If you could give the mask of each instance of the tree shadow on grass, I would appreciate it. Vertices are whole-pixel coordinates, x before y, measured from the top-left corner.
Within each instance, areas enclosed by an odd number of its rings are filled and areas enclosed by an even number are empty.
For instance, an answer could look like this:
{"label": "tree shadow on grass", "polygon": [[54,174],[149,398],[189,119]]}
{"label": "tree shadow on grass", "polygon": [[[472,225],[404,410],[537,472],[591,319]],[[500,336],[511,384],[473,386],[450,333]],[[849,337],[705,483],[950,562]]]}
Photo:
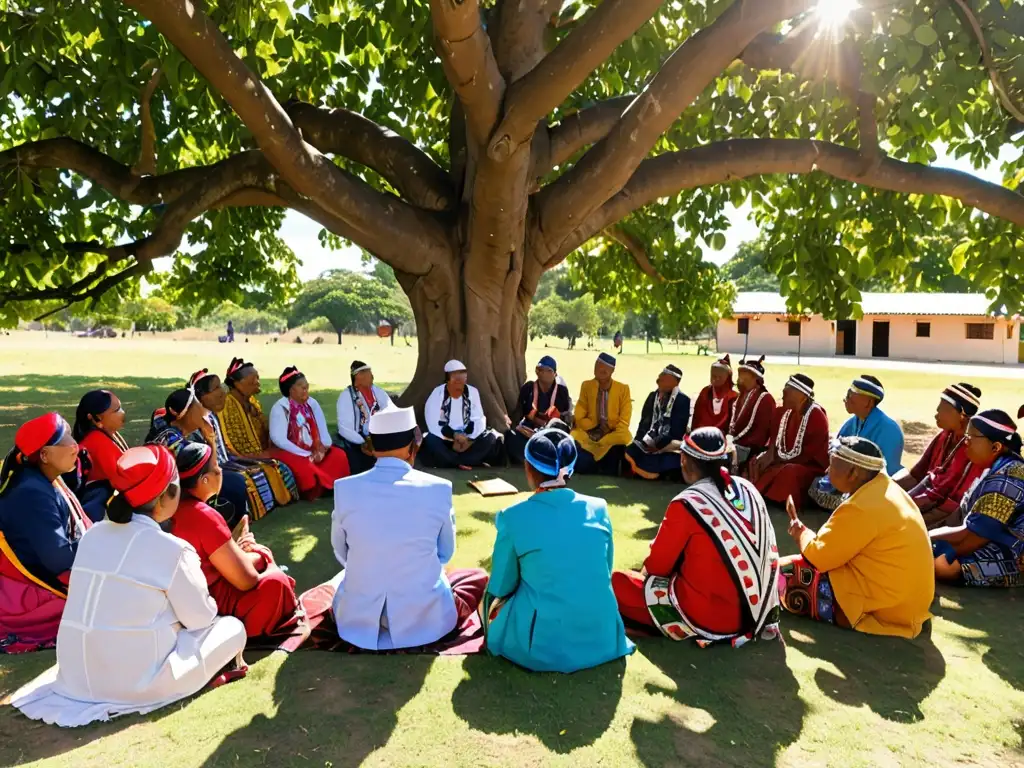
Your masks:
{"label": "tree shadow on grass", "polygon": [[946,675],[946,660],[931,639],[931,621],[927,624],[924,631],[914,640],[863,634],[804,619],[786,617],[785,629],[790,643],[804,653],[834,665],[840,674],[821,669],[815,673],[815,682],[825,695],[842,704],[854,707],[865,705],[885,719],[901,723],[916,723],[924,718],[920,705],[936,688]]}
{"label": "tree shadow on grass", "polygon": [[756,642],[737,649],[724,645],[701,649],[692,643],[681,643],[655,638],[639,640],[639,651],[676,684],[674,689],[648,683],[648,693],[666,695],[694,711],[691,716],[667,716],[656,722],[642,719],[635,720],[632,727],[632,737],[639,759],[647,766],[688,765],[711,766],[741,765],[756,768],[774,766],[777,754],[799,737],[806,707],[798,695],[799,685],[786,663],[786,647],[779,641]]}
{"label": "tree shadow on grass", "polygon": [[950,603],[945,606],[937,604],[933,612],[942,619],[983,633],[983,638],[963,638],[968,645],[987,647],[982,656],[983,663],[995,674],[1007,683],[1018,690],[1024,691],[1024,649],[1020,638],[1021,616],[1024,611],[1024,590],[1010,589],[1006,590],[996,589],[989,590],[951,587],[940,587],[938,595]]}
{"label": "tree shadow on grass", "polygon": [[299,763],[300,759],[314,764],[351,768],[361,765],[368,756],[387,743],[398,722],[398,713],[421,689],[436,657],[421,655],[355,655],[309,651],[290,655],[277,672],[273,697],[277,710],[273,716],[256,715],[248,725],[228,735],[204,764],[204,768],[258,763],[267,765]]}
{"label": "tree shadow on grass", "polygon": [[453,710],[473,729],[492,734],[533,734],[550,750],[563,754],[594,743],[607,729],[613,719],[622,695],[625,660],[620,660],[568,675],[530,672],[506,661],[482,655],[466,657],[463,668],[467,676],[458,686],[453,696]]}

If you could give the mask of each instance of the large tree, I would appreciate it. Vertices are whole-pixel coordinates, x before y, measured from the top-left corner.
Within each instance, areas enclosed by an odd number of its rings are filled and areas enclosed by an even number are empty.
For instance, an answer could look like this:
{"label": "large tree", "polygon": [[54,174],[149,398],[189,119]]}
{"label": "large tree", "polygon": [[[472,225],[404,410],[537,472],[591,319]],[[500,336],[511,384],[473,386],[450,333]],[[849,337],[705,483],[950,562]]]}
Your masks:
{"label": "large tree", "polygon": [[878,268],[895,274],[908,259],[906,243],[940,221],[963,221],[966,237],[957,255],[1008,305],[1021,306],[1024,199],[1015,189],[1024,163],[1008,162],[1003,186],[932,166],[938,141],[981,166],[991,163],[1024,125],[1018,73],[1023,51],[1020,5],[1006,0],[861,0],[858,12],[843,17],[850,0],[165,0],[1,0],[0,43],[0,171],[2,175],[0,318],[9,324],[51,302],[79,301],[136,284],[159,257],[175,255],[174,276],[191,290],[228,298],[233,291],[273,289],[277,273],[291,281],[294,257],[274,235],[287,208],[301,213],[392,266],[416,313],[420,355],[407,400],[420,403],[452,356],[467,361],[491,420],[500,424],[524,377],[528,311],[541,275],[570,257],[578,276],[648,316],[655,308],[693,324],[720,307],[728,293],[701,251],[722,246],[727,204],[749,203],[779,257],[772,264],[792,305],[838,314],[851,310],[865,277]]}

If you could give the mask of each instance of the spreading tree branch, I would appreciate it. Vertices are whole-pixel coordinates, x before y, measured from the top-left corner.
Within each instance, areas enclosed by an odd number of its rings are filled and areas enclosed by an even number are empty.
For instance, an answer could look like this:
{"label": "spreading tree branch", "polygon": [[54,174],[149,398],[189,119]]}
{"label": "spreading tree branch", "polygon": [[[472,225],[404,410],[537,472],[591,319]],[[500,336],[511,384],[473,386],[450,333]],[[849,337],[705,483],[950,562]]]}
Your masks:
{"label": "spreading tree branch", "polygon": [[650,261],[647,254],[647,249],[640,239],[635,237],[619,224],[612,224],[604,230],[604,234],[620,244],[630,253],[639,268],[651,278],[659,282],[664,282],[664,278],[656,269]]}
{"label": "spreading tree branch", "polygon": [[983,64],[987,71],[991,82],[1000,102],[1010,115],[1019,123],[1024,123],[1024,109],[1015,102],[1012,96],[1003,84],[999,71],[992,57],[991,52],[980,23],[974,11],[966,0],[952,0],[960,9],[980,47],[981,51]]}
{"label": "spreading tree branch", "polygon": [[562,0],[517,0],[513,2],[502,2],[497,7],[496,35],[490,24],[488,27],[499,71],[507,83],[514,83],[535,67],[546,55],[545,39],[552,12],[562,5]]}
{"label": "spreading tree branch", "polygon": [[131,169],[134,176],[151,176],[157,173],[156,159],[156,134],[151,111],[151,101],[162,76],[162,69],[158,65],[145,87],[140,100],[141,121],[140,130],[140,152],[138,161]]}
{"label": "spreading tree branch", "polygon": [[635,98],[632,94],[606,100],[580,110],[564,118],[557,124],[549,128],[546,150],[535,156],[531,175],[536,178],[544,176],[552,170],[566,162],[582,149],[604,138],[621,117],[624,111]]}
{"label": "spreading tree branch", "polygon": [[379,255],[385,261],[406,259],[415,249],[445,251],[447,235],[444,227],[433,217],[393,196],[380,193],[353,175],[336,166],[329,158],[304,141],[283,108],[262,81],[236,54],[215,23],[189,0],[126,0],[127,4],[146,16],[155,26],[196,68],[228,102],[243,121],[264,154],[286,183],[298,193],[332,214],[347,221],[357,236],[356,243]]}
{"label": "spreading tree branch", "polygon": [[403,195],[413,205],[430,210],[446,210],[455,206],[454,191],[447,175],[428,155],[405,138],[357,113],[344,109],[329,110],[301,102],[290,102],[285,109],[305,140],[322,152],[344,157],[376,171]]}
{"label": "spreading tree branch", "polygon": [[436,40],[436,47],[447,77],[464,109],[468,135],[477,146],[485,144],[498,119],[501,102],[505,91],[505,82],[499,70],[488,35],[483,27],[478,0],[431,0],[432,19]]}
{"label": "spreading tree branch", "polygon": [[503,118],[489,145],[488,153],[495,160],[504,159],[532,136],[538,121],[554,110],[598,67],[608,58],[621,43],[628,39],[657,12],[665,0],[604,0],[598,8],[530,72],[510,87]]}
{"label": "spreading tree branch", "polygon": [[552,252],[560,251],[562,241],[596,209],[623,188],[640,163],[677,118],[718,75],[764,30],[810,8],[817,0],[737,0],[711,24],[693,35],[677,48],[605,138],[597,144],[568,172],[538,194],[539,218],[544,238]]}
{"label": "spreading tree branch", "polygon": [[822,141],[787,139],[736,139],[673,153],[667,153],[644,161],[622,191],[594,212],[565,242],[546,266],[553,267],[581,245],[627,215],[658,199],[675,195],[681,191],[754,177],[778,174],[808,174],[818,171],[838,179],[904,194],[939,195],[957,199],[966,205],[1024,227],[1024,195],[964,172],[883,158],[868,173],[864,173],[861,155],[855,150]]}

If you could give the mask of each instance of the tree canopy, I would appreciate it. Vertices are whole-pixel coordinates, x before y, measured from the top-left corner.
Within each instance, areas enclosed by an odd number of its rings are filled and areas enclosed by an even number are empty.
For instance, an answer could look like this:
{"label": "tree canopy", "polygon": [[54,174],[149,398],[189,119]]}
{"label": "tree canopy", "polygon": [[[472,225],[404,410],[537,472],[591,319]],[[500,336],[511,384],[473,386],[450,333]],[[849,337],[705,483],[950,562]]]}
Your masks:
{"label": "tree canopy", "polygon": [[391,286],[377,278],[343,270],[330,271],[317,279],[304,284],[290,311],[290,324],[294,327],[324,316],[328,320],[341,341],[342,333],[356,331],[373,332],[381,320],[386,321],[396,329],[412,319],[412,312],[397,286]]}
{"label": "tree canopy", "polygon": [[[952,266],[1013,311],[1024,309],[1024,197],[1017,190],[1024,173],[1024,7],[1010,0],[862,0],[852,15],[839,14],[832,0],[245,0],[3,0],[0,10],[0,323],[112,292],[128,298],[157,258],[173,255],[172,286],[184,302],[294,292],[295,257],[276,235],[285,209],[297,210],[323,226],[325,242],[350,241],[392,267],[416,315],[420,360],[408,397],[419,403],[439,378],[445,360],[457,355],[477,371],[489,418],[499,424],[523,381],[527,315],[542,274],[568,259],[575,282],[622,309],[659,317],[665,331],[704,326],[727,306],[731,287],[702,255],[723,246],[729,206],[749,204],[768,245],[766,263],[792,307],[845,316],[874,274],[908,275],[916,240],[951,222],[962,229]],[[981,168],[1002,162],[1002,185],[933,166],[939,146]]]}

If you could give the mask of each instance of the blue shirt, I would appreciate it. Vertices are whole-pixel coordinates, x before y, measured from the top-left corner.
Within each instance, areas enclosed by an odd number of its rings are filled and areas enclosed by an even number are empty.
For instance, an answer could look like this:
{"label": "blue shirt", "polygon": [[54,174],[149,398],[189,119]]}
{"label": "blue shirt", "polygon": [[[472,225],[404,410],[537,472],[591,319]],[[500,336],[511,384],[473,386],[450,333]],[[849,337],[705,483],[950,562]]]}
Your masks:
{"label": "blue shirt", "polygon": [[50,480],[36,467],[27,464],[11,482],[11,486],[0,498],[0,528],[13,552],[28,571],[39,579],[61,590],[66,589],[57,577],[70,570],[76,554],[81,531],[76,531],[74,538],[70,536],[71,511],[65,498]]}
{"label": "blue shirt", "polygon": [[443,567],[454,555],[456,542],[452,482],[415,470],[399,458],[380,458],[372,470],[338,480],[334,487],[335,506],[332,517],[331,544],[343,569],[333,605],[339,636],[362,649],[381,650],[429,645],[455,629],[458,615],[450,585]]}
{"label": "blue shirt", "polygon": [[904,445],[904,436],[901,428],[898,423],[893,420],[876,406],[863,421],[854,416],[850,417],[844,424],[838,433],[839,437],[858,436],[871,441],[878,445],[886,461],[888,475],[892,476],[902,469],[902,457]]}
{"label": "blue shirt", "polygon": [[488,595],[508,599],[494,620],[488,624],[487,649],[531,670],[569,673],[627,656],[636,649],[627,637],[610,582],[613,564],[613,535],[605,500],[577,494],[568,488],[539,493],[497,515],[497,536],[493,553]]}

